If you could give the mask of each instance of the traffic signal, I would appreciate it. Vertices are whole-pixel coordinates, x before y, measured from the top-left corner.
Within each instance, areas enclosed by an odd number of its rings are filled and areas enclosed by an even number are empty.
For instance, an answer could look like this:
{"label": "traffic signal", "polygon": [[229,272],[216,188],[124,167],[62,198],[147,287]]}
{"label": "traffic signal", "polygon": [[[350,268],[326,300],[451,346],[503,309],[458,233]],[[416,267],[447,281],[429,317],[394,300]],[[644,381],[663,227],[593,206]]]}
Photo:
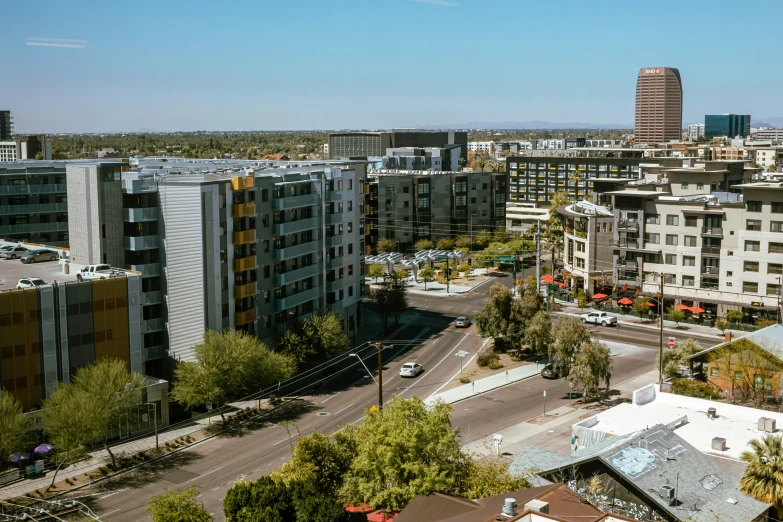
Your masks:
{"label": "traffic signal", "polygon": [[472,261],[471,258],[468,258],[467,262],[468,264],[468,266],[471,266],[472,265]]}
{"label": "traffic signal", "polygon": [[432,259],[430,259],[430,268],[434,268],[434,260]]}
{"label": "traffic signal", "polygon": [[520,282],[519,278],[516,278],[515,283],[517,285],[521,284],[520,283]]}

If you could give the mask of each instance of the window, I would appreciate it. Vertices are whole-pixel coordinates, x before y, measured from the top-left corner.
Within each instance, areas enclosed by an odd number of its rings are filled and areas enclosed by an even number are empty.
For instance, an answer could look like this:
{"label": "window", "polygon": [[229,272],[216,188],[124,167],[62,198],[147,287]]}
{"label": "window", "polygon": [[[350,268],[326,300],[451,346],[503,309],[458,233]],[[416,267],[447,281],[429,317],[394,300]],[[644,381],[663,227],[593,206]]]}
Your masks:
{"label": "window", "polygon": [[429,187],[430,189],[429,183],[420,183],[418,186],[418,194],[429,194]]}
{"label": "window", "polygon": [[353,296],[353,285],[349,286],[348,287],[348,296]]}
{"label": "window", "polygon": [[733,271],[727,271],[726,274],[727,277],[732,277],[733,275]]}
{"label": "window", "polygon": [[[347,179],[347,190],[350,191],[353,189],[353,179],[349,179],[351,178]],[[406,192],[408,191],[403,190]]]}
{"label": "window", "polygon": [[696,227],[697,225],[697,217],[693,216],[685,216],[685,226],[688,227]]}
{"label": "window", "polygon": [[783,274],[783,264],[775,264],[771,263],[767,265],[768,269],[767,273],[770,274]]}
{"label": "window", "polygon": [[772,380],[770,376],[754,375],[754,388],[758,390],[762,389],[765,390],[772,390]]}
{"label": "window", "polygon": [[745,246],[744,251],[759,252],[760,250],[760,242],[758,241],[749,241],[745,240]]}
{"label": "window", "polygon": [[687,189],[689,188],[689,184],[687,182],[683,182],[682,184],[681,182],[681,189]]}
{"label": "window", "polygon": [[719,368],[715,367],[711,367],[710,370],[710,376],[713,377],[718,377],[720,376],[720,372]]}
{"label": "window", "polygon": [[779,243],[771,242],[769,244],[769,253],[783,253],[783,243]]}
{"label": "window", "polygon": [[576,242],[576,251],[579,252],[585,252],[585,243],[580,242]]}
{"label": "window", "polygon": [[418,200],[418,208],[428,208],[430,207],[429,202],[429,198],[421,198],[421,196]]}
{"label": "window", "polygon": [[704,188],[704,183],[697,183],[697,187],[696,185],[697,190],[703,190]]}
{"label": "window", "polygon": [[693,256],[683,256],[683,266],[695,266],[695,257]]}
{"label": "window", "polygon": [[758,272],[759,270],[759,263],[757,262],[749,261],[745,261],[744,264],[744,271],[747,272]]}
{"label": "window", "polygon": [[576,262],[576,267],[578,268],[582,268],[582,270],[585,266],[585,260],[581,258],[575,258]]}
{"label": "window", "polygon": [[742,375],[741,371],[735,371],[734,374],[734,380],[737,381],[741,381],[742,379]]}
{"label": "window", "polygon": [[267,189],[262,189],[261,192],[261,196],[262,202],[267,202],[269,199],[269,190]]}
{"label": "window", "polygon": [[347,211],[352,211],[352,200],[349,200],[347,203]]}
{"label": "window", "polygon": [[695,284],[695,280],[694,276],[683,275],[683,277],[682,282],[683,286],[689,286],[693,287]]}
{"label": "window", "polygon": [[770,231],[773,232],[779,232],[777,233],[783,232],[783,222],[777,221],[772,221],[770,224]]}
{"label": "window", "polygon": [[463,195],[457,195],[456,198],[455,205],[458,206],[465,206],[467,203],[467,196]]}
{"label": "window", "polygon": [[746,293],[752,293],[754,294],[758,292],[758,283],[754,282],[743,282],[743,292]]}
{"label": "window", "polygon": [[751,231],[760,231],[761,229],[761,221],[759,220],[746,220],[746,230]]}
{"label": "window", "polygon": [[783,213],[783,202],[772,202],[771,205],[771,212],[774,213]]}
{"label": "window", "polygon": [[746,206],[747,211],[750,212],[761,212],[762,210],[762,202],[760,201],[747,201]]}
{"label": "window", "polygon": [[486,190],[488,189],[488,185],[487,183],[483,183],[482,186],[482,190]]}
{"label": "window", "polygon": [[646,234],[645,235],[645,242],[648,243],[655,244],[659,244],[660,242],[660,234],[654,233],[648,233]]}
{"label": "window", "polygon": [[471,201],[470,199],[471,204],[476,204],[476,197],[471,197]]}
{"label": "window", "polygon": [[653,263],[657,264],[661,263],[660,256],[658,253],[644,253],[643,256],[643,261],[646,263]]}
{"label": "window", "polygon": [[350,243],[348,245],[348,253],[349,255],[353,253],[353,245],[354,244]]}
{"label": "window", "polygon": [[678,226],[679,224],[679,216],[677,215],[667,215],[666,218],[666,224],[670,226]]}
{"label": "window", "polygon": [[660,215],[658,214],[647,214],[645,217],[645,223],[648,224],[652,224],[656,225],[660,224]]}
{"label": "window", "polygon": [[780,291],[780,285],[776,284],[767,284],[766,287],[766,295],[772,296],[776,296],[779,295]]}
{"label": "window", "polygon": [[688,235],[684,236],[684,246],[689,247],[696,247],[697,245],[696,240],[696,236],[686,236]]}
{"label": "window", "polygon": [[666,254],[665,257],[665,264],[674,265],[678,264],[677,263],[677,255],[675,254]]}
{"label": "window", "polygon": [[666,237],[666,244],[672,246],[676,246],[678,243],[678,236],[675,234],[667,234]]}

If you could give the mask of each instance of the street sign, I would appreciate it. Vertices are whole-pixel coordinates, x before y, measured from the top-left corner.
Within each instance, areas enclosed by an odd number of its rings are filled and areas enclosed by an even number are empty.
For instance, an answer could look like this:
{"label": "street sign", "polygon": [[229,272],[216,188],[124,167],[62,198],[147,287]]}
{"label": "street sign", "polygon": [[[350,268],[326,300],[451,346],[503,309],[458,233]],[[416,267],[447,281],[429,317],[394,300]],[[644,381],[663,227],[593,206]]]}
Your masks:
{"label": "street sign", "polygon": [[668,342],[668,346],[671,348],[674,348],[676,344],[676,342],[674,338],[669,338]]}
{"label": "street sign", "polygon": [[495,443],[498,444],[502,443],[502,435],[498,434],[494,434],[494,436],[493,438]]}
{"label": "street sign", "polygon": [[470,353],[462,350],[459,350],[456,355],[459,357],[464,357]]}
{"label": "street sign", "polygon": [[543,396],[546,397],[547,395],[547,393],[545,389],[543,392]]}

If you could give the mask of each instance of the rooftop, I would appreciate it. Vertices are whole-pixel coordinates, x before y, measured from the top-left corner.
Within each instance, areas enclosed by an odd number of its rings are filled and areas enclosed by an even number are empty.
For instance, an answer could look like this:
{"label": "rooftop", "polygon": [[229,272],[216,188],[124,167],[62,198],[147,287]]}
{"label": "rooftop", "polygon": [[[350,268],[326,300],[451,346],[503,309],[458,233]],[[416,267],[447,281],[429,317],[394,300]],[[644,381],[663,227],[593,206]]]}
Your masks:
{"label": "rooftop", "polygon": [[[76,281],[76,274],[64,274],[60,263],[55,261],[25,264],[17,259],[13,260],[9,259],[0,259],[0,291],[15,289],[19,279],[31,277],[40,278],[50,284],[55,282],[67,282]],[[54,247],[47,247],[40,245],[20,244],[32,250],[37,249],[55,250],[63,257],[67,251],[63,249]],[[0,240],[0,246],[11,245],[17,245],[21,243],[9,242]]]}

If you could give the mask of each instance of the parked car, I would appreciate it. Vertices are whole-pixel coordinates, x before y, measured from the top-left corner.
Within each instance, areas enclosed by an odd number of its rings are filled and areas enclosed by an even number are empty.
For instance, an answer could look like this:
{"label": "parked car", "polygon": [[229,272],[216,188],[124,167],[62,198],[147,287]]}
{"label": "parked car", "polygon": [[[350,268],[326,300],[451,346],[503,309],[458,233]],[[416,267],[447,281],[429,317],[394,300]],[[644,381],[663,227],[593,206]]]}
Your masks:
{"label": "parked car", "polygon": [[412,363],[404,363],[400,370],[400,377],[414,377],[418,376],[422,371],[423,373],[423,368],[420,364],[416,363]]}
{"label": "parked car", "polygon": [[88,265],[76,274],[77,280],[79,282],[90,279],[104,279],[123,274],[125,273],[118,269],[113,269],[109,264],[100,264],[96,265]]}
{"label": "parked car", "polygon": [[44,261],[55,261],[59,259],[59,255],[56,251],[42,249],[40,250],[33,250],[24,255],[19,259],[26,264],[39,262]]}
{"label": "parked car", "polygon": [[466,328],[470,326],[471,325],[471,321],[465,316],[458,316],[455,322],[455,327],[460,328]]}
{"label": "parked car", "polygon": [[544,366],[544,367],[541,371],[541,377],[549,379],[557,379],[561,376],[559,375],[561,366],[557,363],[550,362]]}
{"label": "parked car", "polygon": [[11,259],[16,259],[24,255],[28,252],[28,248],[20,246],[8,245],[9,246],[0,247],[0,258]]}
{"label": "parked car", "polygon": [[40,278],[23,278],[18,281],[16,288],[19,289],[28,288],[32,288],[43,285],[48,284],[46,281]]}
{"label": "parked car", "polygon": [[614,316],[606,312],[592,312],[581,315],[581,319],[582,323],[586,323],[599,324],[602,326],[616,325],[618,319]]}

